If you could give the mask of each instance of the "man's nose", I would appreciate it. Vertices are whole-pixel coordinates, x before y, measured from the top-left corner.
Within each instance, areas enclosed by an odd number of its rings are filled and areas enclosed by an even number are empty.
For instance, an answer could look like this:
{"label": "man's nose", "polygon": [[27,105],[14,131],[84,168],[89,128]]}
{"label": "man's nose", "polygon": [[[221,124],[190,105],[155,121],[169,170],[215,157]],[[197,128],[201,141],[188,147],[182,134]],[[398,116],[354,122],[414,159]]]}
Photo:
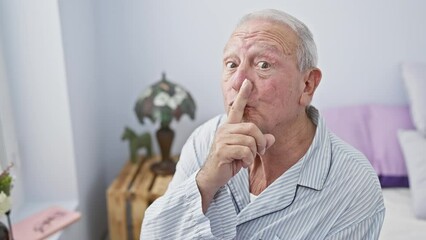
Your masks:
{"label": "man's nose", "polygon": [[238,78],[234,78],[233,81],[232,87],[235,91],[239,92],[240,89],[244,80],[245,80],[245,77],[236,77]]}
{"label": "man's nose", "polygon": [[238,70],[237,70],[233,76],[232,83],[232,87],[235,91],[239,92],[240,89],[245,79],[251,79],[247,70],[242,66],[240,66]]}

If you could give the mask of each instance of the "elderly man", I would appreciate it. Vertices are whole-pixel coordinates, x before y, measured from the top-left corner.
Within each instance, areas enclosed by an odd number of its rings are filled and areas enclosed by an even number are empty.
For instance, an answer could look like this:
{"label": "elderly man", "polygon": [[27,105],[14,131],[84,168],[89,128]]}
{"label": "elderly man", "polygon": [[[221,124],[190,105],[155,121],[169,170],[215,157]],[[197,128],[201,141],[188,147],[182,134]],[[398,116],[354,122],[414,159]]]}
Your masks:
{"label": "elderly man", "polygon": [[195,130],[183,147],[177,169],[165,195],[156,201],[147,209],[142,227],[141,238],[150,239],[377,239],[383,222],[385,210],[378,178],[368,161],[362,154],[333,135],[327,129],[317,110],[310,104],[321,77],[321,71],[316,67],[317,61],[316,47],[311,32],[302,22],[283,12],[275,10],[264,10],[246,15],[236,27],[224,49],[222,88],[227,115],[215,117]]}

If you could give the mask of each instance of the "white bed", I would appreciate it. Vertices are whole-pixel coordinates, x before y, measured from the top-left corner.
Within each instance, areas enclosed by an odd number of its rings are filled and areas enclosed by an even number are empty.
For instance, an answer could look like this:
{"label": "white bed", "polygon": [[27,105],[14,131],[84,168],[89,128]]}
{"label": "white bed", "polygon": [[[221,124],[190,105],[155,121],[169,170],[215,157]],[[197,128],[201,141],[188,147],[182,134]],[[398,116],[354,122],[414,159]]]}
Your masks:
{"label": "white bed", "polygon": [[387,188],[383,189],[383,193],[386,210],[385,218],[380,237],[379,240],[426,240],[426,220],[420,220],[415,217],[411,208],[412,205],[410,195],[410,190],[407,188]]}

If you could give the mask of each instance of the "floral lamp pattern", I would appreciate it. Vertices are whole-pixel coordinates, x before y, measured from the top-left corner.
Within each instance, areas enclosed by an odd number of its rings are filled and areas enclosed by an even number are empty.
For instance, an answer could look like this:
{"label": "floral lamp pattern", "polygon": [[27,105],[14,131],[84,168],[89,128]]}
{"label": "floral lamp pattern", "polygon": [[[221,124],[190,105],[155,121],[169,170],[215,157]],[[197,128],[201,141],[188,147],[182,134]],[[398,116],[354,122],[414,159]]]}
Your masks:
{"label": "floral lamp pattern", "polygon": [[137,101],[134,109],[139,121],[144,124],[144,117],[151,119],[150,120],[154,123],[160,120],[161,126],[168,126],[173,119],[180,120],[181,116],[187,113],[191,119],[195,119],[195,110],[196,108],[194,100],[190,94],[180,86],[167,80],[165,75],[163,72],[162,78],[159,82],[151,86],[143,92]]}

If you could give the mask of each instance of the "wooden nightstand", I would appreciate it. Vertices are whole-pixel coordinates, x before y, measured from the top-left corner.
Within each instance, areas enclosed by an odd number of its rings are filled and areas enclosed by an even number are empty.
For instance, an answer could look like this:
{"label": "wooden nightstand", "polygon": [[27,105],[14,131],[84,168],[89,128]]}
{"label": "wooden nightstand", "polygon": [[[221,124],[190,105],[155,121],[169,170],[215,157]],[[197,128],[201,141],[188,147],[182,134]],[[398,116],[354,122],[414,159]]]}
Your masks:
{"label": "wooden nightstand", "polygon": [[[119,240],[128,239],[128,229],[129,225],[134,239],[139,239],[142,222],[146,208],[157,198],[163,195],[166,191],[167,187],[173,176],[155,176],[150,170],[151,164],[160,160],[160,156],[155,156],[136,163],[127,162],[119,174],[114,180],[107,190],[107,200],[109,231],[109,236],[111,240]],[[132,220],[128,226],[128,219]],[[179,158],[175,157],[176,161]]]}

